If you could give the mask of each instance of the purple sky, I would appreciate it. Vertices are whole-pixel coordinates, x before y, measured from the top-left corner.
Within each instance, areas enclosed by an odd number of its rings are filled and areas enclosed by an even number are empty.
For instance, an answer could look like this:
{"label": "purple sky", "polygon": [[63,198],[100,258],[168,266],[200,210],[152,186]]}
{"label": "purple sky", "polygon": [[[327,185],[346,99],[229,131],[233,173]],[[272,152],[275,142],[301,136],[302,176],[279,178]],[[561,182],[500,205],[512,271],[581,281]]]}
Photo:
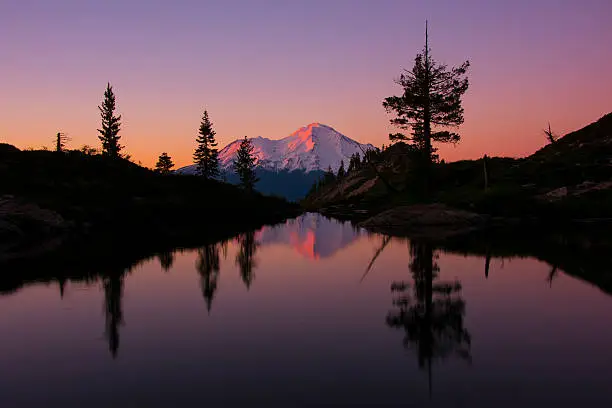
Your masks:
{"label": "purple sky", "polygon": [[442,156],[453,159],[491,154],[524,155],[545,143],[540,131],[549,120],[559,134],[585,125],[612,110],[612,0],[565,1],[561,0],[513,1],[440,0],[214,1],[63,1],[1,0],[0,11],[0,140],[22,147],[49,145],[53,134],[59,130],[69,133],[75,148],[83,144],[97,145],[98,106],[107,80],[115,86],[120,114],[124,114],[123,143],[136,159],[150,165],[161,151],[168,151],[179,164],[188,164],[203,108],[208,108],[221,146],[244,135],[280,138],[311,122],[322,122],[357,140],[382,145],[391,129],[381,103],[384,97],[401,92],[393,82],[404,67],[409,69],[423,42],[424,21],[429,18],[433,53],[435,59],[453,65],[471,59],[471,87],[465,98],[466,122],[461,131],[465,139],[458,146],[442,149]]}

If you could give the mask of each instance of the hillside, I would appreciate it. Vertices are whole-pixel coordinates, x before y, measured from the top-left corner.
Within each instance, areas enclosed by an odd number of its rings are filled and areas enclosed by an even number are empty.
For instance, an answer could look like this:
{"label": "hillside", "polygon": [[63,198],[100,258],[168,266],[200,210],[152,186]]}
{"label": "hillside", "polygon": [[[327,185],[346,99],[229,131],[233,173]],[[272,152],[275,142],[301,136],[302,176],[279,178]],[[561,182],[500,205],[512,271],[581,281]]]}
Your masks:
{"label": "hillside", "polygon": [[248,229],[269,222],[278,221],[297,210],[283,200],[245,192],[234,186],[222,182],[204,180],[195,176],[164,176],[125,160],[113,160],[97,155],[91,156],[75,151],[60,154],[46,151],[21,151],[9,145],[0,145],[0,253],[39,245],[57,237],[108,234],[116,239],[160,239],[187,234],[204,235],[216,230]]}
{"label": "hillside", "polygon": [[[433,180],[434,193],[427,201],[446,203],[456,207],[493,215],[547,218],[573,218],[612,217],[612,114],[608,114],[596,122],[566,135],[553,144],[549,144],[528,157],[520,159],[504,158],[488,158],[486,162],[488,189],[484,189],[484,159],[435,164]],[[366,217],[399,205],[418,203],[424,200],[415,194],[414,183],[418,181],[418,175],[411,168],[413,153],[410,147],[400,142],[381,153],[375,170],[368,166],[350,174],[342,180],[326,186],[304,200],[304,205],[309,209],[320,208],[349,214],[355,210],[361,211]],[[389,185],[385,184],[381,178],[385,179]]]}

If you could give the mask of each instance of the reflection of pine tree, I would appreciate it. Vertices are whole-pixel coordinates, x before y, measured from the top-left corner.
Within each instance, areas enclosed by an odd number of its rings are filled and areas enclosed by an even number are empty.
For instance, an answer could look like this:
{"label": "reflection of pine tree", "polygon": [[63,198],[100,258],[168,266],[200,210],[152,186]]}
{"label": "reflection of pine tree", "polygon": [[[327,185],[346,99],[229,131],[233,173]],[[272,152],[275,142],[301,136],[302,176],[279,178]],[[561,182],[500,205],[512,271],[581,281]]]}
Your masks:
{"label": "reflection of pine tree", "polygon": [[62,277],[60,277],[56,280],[58,280],[58,284],[60,293],[60,298],[63,299],[65,292],[65,290],[66,278]]}
{"label": "reflection of pine tree", "polygon": [[112,357],[115,358],[117,354],[119,346],[119,326],[123,324],[122,303],[124,281],[122,273],[113,273],[103,278],[104,300],[105,324],[105,336],[107,340]]}
{"label": "reflection of pine tree", "polygon": [[163,270],[166,272],[170,270],[174,262],[174,254],[171,250],[166,252],[162,252],[157,254],[158,259]]}
{"label": "reflection of pine tree", "polygon": [[253,271],[256,265],[254,257],[258,246],[256,241],[254,232],[249,232],[241,235],[238,239],[240,246],[239,252],[236,256],[236,264],[239,266],[242,279],[248,290],[254,278]]}
{"label": "reflection of pine tree", "polygon": [[413,278],[413,297],[409,295],[410,284],[403,282],[394,282],[391,287],[392,292],[398,294],[393,303],[396,308],[388,313],[386,321],[388,325],[395,328],[401,328],[405,330],[404,347],[416,349],[418,357],[419,367],[428,369],[431,377],[431,364],[434,359],[447,357],[454,354],[471,361],[470,346],[470,335],[463,325],[463,320],[465,312],[465,302],[460,296],[461,286],[459,282],[436,282],[440,270],[436,260],[437,256],[432,245],[421,242],[411,242],[411,259],[410,268]]}
{"label": "reflection of pine tree", "polygon": [[205,300],[208,312],[210,312],[214,295],[217,289],[220,268],[219,245],[217,244],[208,244],[198,250],[198,257],[196,261],[196,268],[200,276],[202,293]]}

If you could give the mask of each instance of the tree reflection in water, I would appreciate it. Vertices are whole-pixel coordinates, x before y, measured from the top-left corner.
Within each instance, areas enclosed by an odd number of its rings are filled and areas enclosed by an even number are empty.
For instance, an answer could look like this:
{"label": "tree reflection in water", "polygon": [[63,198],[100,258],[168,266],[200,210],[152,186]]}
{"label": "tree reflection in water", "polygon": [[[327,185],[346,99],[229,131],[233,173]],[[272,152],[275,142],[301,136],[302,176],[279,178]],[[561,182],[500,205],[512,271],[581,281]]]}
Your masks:
{"label": "tree reflection in water", "polygon": [[[430,392],[431,394],[431,369],[433,361],[454,355],[471,362],[471,337],[464,326],[465,302],[460,296],[461,286],[460,281],[446,282],[438,281],[440,268],[437,262],[438,256],[433,245],[425,241],[412,240],[410,244],[411,260],[409,266],[413,282],[398,281],[391,283],[391,290],[394,296],[393,303],[394,308],[387,314],[386,324],[391,327],[404,330],[405,336],[403,341],[404,347],[414,350],[417,355],[419,368],[428,370]],[[389,239],[385,237],[381,248],[386,247]],[[377,250],[375,257],[381,254]]]}
{"label": "tree reflection in water", "polygon": [[206,303],[207,311],[210,313],[214,296],[217,289],[220,269],[220,253],[221,244],[217,243],[213,244],[208,244],[198,249],[198,254],[196,262],[196,269],[200,277],[201,290]]}
{"label": "tree reflection in water", "polygon": [[119,347],[119,326],[123,324],[123,318],[122,303],[124,283],[124,273],[120,272],[112,272],[103,277],[102,281],[104,293],[105,334],[112,357],[116,358]]}
{"label": "tree reflection in water", "polygon": [[250,287],[254,278],[254,270],[256,266],[255,256],[258,246],[255,237],[255,232],[253,231],[243,234],[238,237],[239,246],[239,251],[236,256],[236,263],[240,270],[241,277],[248,290]]}
{"label": "tree reflection in water", "polygon": [[157,254],[157,257],[162,268],[164,272],[168,272],[172,267],[175,259],[173,251],[166,251]]}

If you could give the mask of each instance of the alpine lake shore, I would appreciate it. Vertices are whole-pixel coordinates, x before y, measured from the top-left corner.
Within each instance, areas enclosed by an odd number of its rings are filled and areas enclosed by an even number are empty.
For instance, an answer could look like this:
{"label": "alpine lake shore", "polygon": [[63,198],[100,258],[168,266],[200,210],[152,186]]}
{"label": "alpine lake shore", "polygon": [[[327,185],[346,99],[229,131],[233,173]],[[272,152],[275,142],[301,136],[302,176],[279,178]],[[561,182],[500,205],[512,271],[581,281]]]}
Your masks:
{"label": "alpine lake shore", "polygon": [[11,145],[0,144],[0,260],[5,271],[20,261],[51,257],[75,260],[86,252],[106,253],[108,258],[117,257],[129,246],[132,254],[136,248],[153,253],[169,249],[231,236],[241,232],[280,222],[301,212],[300,207],[283,199],[245,191],[236,186],[196,176],[160,174],[124,159],[113,159],[98,155],[89,155],[79,151],[55,152],[38,150],[34,151],[22,151]]}
{"label": "alpine lake shore", "polygon": [[426,200],[414,193],[410,183],[418,182],[418,175],[411,171],[410,158],[413,152],[408,144],[397,143],[380,152],[377,163],[357,169],[311,193],[298,205],[281,198],[246,192],[236,186],[195,176],[159,174],[129,161],[79,152],[22,151],[10,145],[0,145],[0,261],[6,265],[25,259],[52,257],[62,259],[74,258],[94,247],[97,253],[118,256],[126,246],[153,253],[230,236],[269,224],[278,223],[307,211],[318,212],[376,232],[431,240],[442,245],[462,237],[486,234],[498,240],[530,231],[530,235],[549,241],[560,251],[559,243],[612,249],[612,244],[605,233],[612,223],[612,114],[608,114],[595,123],[563,137],[526,158],[487,158],[435,164],[431,184],[433,193]]}

